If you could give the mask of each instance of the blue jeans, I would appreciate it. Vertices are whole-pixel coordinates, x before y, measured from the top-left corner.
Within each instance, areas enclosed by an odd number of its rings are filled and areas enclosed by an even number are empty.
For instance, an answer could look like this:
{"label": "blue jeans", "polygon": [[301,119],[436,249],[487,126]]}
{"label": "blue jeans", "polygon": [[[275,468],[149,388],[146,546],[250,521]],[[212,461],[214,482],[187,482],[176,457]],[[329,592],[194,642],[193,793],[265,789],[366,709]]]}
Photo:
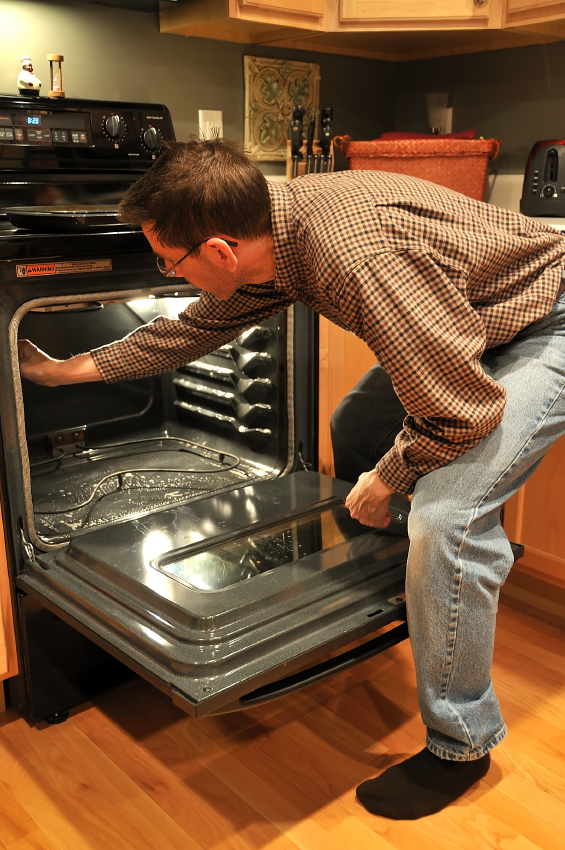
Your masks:
{"label": "blue jeans", "polygon": [[[466,761],[479,758],[503,739],[506,729],[490,677],[499,589],[514,563],[511,548],[500,522],[500,509],[535,470],[552,444],[565,432],[565,296],[561,297],[547,316],[529,326],[506,345],[487,351],[482,360],[486,372],[507,388],[507,399],[503,419],[495,431],[463,456],[419,479],[414,491],[409,522],[410,547],[406,581],[408,622],[417,676],[420,709],[427,728],[427,747],[441,758]],[[347,470],[354,470],[355,481],[364,459],[364,469],[371,469],[392,440],[404,411],[382,369],[374,367],[344,400],[331,420],[337,475],[352,480]]]}

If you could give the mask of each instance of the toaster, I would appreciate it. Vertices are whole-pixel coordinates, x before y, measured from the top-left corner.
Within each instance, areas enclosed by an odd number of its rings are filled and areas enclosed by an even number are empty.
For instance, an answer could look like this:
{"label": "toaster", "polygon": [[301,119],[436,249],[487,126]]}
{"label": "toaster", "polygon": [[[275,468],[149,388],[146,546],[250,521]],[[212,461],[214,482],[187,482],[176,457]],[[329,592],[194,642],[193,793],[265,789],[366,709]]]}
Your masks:
{"label": "toaster", "polygon": [[526,168],[520,205],[520,213],[531,216],[542,216],[565,217],[565,140],[543,140],[535,143],[529,155],[528,162]]}

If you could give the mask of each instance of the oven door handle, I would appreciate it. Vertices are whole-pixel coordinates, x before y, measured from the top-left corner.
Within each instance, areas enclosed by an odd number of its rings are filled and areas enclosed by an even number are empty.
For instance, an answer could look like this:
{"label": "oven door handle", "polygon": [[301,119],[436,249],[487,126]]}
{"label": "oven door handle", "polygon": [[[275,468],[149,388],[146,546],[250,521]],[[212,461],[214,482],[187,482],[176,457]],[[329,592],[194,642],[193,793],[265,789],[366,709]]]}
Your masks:
{"label": "oven door handle", "polygon": [[261,704],[288,694],[303,687],[319,681],[329,676],[347,669],[379,653],[396,645],[409,637],[407,622],[400,625],[373,639],[338,656],[334,657],[319,664],[259,688],[239,699],[239,704],[242,709]]}

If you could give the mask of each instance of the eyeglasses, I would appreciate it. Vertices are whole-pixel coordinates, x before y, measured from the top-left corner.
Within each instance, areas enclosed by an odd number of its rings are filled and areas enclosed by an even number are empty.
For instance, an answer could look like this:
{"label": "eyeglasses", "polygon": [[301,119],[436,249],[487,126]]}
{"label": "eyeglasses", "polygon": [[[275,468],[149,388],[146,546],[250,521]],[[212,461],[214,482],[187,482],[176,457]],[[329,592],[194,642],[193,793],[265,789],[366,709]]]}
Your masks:
{"label": "eyeglasses", "polygon": [[[176,268],[194,251],[203,244],[209,240],[207,239],[198,243],[192,248],[182,257],[172,265],[168,267],[165,265],[168,261],[161,257],[156,257],[156,263],[159,270],[162,275],[168,278],[176,278]],[[223,240],[229,247],[238,247],[238,242],[227,240]]]}

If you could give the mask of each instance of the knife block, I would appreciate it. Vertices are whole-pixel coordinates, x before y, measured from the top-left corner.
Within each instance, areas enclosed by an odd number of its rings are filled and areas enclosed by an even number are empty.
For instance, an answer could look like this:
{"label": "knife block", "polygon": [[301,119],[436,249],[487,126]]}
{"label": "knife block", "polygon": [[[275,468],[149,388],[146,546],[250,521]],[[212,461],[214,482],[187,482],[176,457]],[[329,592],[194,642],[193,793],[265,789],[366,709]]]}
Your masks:
{"label": "knife block", "polygon": [[[287,140],[286,173],[286,178],[289,182],[292,178],[292,166],[291,145],[290,140]],[[300,150],[302,154],[303,158],[298,164],[298,171],[297,176],[303,176],[306,172],[306,151],[307,145],[305,140]],[[334,162],[335,160],[333,140],[330,144],[330,149],[331,163],[330,172],[334,171]],[[314,155],[321,155],[321,148],[318,141],[313,141],[313,151]]]}

